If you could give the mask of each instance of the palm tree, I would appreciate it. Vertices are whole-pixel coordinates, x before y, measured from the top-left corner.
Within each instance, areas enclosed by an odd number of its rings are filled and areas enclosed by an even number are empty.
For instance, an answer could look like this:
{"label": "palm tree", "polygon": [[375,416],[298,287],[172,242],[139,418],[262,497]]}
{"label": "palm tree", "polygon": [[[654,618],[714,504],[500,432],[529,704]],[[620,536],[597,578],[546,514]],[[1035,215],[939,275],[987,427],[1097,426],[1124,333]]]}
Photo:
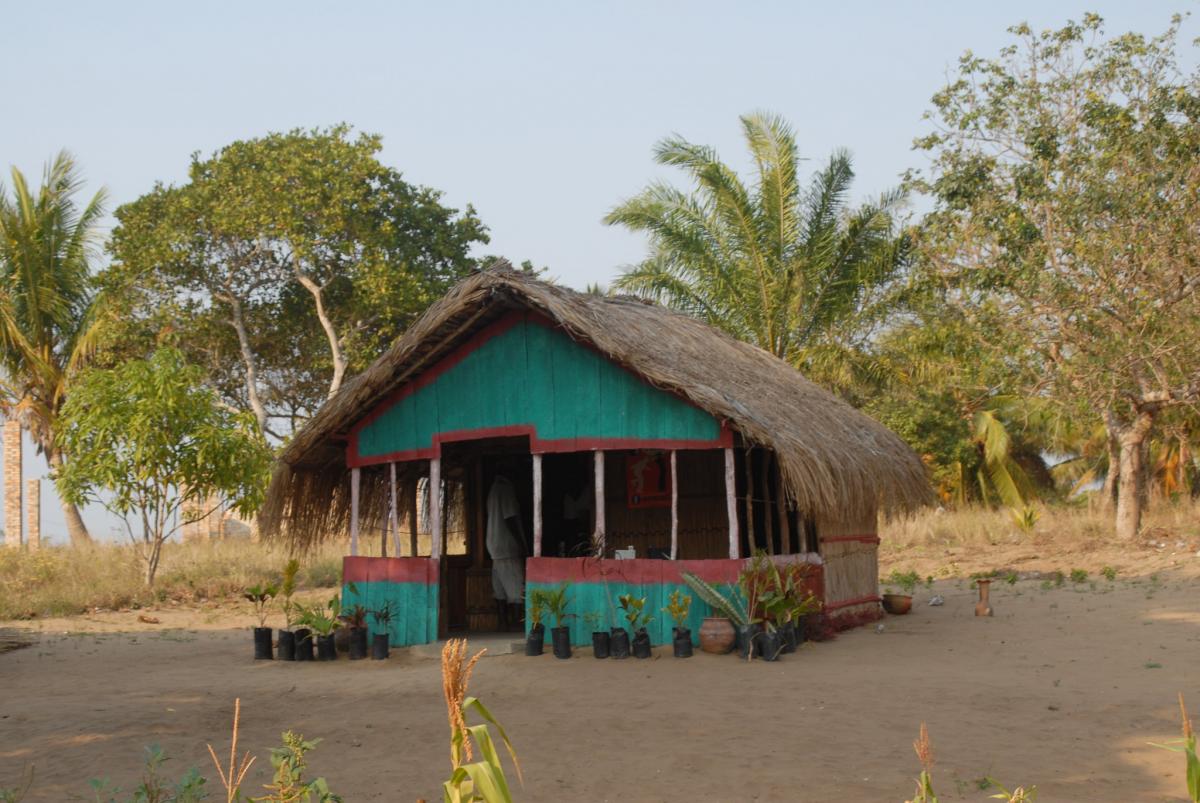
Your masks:
{"label": "palm tree", "polygon": [[[20,420],[53,469],[65,460],[54,439],[58,416],[64,402],[71,373],[79,367],[90,350],[96,329],[94,322],[96,308],[90,262],[96,255],[105,194],[102,189],[81,209],[74,200],[83,184],[72,157],[64,151],[46,169],[41,187],[34,196],[22,172],[12,168],[13,191],[11,196],[0,184],[0,364],[4,375],[0,380],[0,405],[5,413]],[[86,543],[91,539],[76,506],[62,504],[72,544]]]}
{"label": "palm tree", "polygon": [[756,171],[754,185],[749,187],[710,149],[673,136],[662,141],[654,149],[657,163],[684,168],[696,186],[689,193],[665,183],[655,183],[611,210],[604,221],[649,234],[651,253],[644,262],[627,270],[615,283],[616,288],[647,297],[697,316],[735,336],[755,344],[828,383],[843,384],[864,362],[860,346],[886,303],[891,282],[905,266],[909,239],[897,233],[894,214],[903,197],[896,189],[853,210],[847,198],[854,175],[849,154],[838,150],[804,189],[798,177],[800,159],[792,129],[779,117],[757,113],[740,118]]}

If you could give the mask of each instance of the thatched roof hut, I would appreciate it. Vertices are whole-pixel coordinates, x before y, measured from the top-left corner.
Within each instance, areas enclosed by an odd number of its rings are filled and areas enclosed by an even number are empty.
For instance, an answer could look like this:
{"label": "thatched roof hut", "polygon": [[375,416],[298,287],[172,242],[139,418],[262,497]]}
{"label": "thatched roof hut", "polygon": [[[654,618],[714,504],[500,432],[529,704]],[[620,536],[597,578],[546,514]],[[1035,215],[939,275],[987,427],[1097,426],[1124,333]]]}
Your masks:
{"label": "thatched roof hut", "polygon": [[[804,514],[830,520],[848,521],[925,504],[930,489],[922,462],[899,437],[875,421],[806,379],[790,365],[756,347],[736,340],[692,317],[634,298],[585,294],[544,282],[499,263],[465,279],[434,305],[368,369],[344,385],[293,438],[282,452],[258,525],[266,536],[284,534],[295,545],[304,546],[346,530],[350,503],[346,450],[351,429],[398,388],[415,379],[477,331],[514,310],[534,310],[578,343],[585,344],[656,388],[668,392],[713,416],[734,432],[743,445],[768,448],[776,457],[782,488],[792,506]],[[363,477],[364,508],[386,496],[384,473]]]}

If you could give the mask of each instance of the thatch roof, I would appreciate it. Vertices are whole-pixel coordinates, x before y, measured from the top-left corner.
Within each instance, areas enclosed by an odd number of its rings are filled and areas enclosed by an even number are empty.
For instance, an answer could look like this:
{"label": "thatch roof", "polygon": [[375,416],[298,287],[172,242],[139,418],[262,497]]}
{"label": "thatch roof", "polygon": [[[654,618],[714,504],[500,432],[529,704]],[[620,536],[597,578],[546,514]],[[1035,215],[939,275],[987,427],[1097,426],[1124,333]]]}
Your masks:
{"label": "thatch roof", "polygon": [[[725,422],[748,443],[772,449],[777,455],[786,491],[800,511],[844,520],[877,510],[911,509],[927,502],[930,491],[924,468],[916,454],[895,433],[814,384],[783,361],[754,346],[736,340],[689,316],[638,299],[584,294],[546,283],[501,263],[464,279],[436,303],[367,370],[345,384],[293,438],[282,453],[258,523],[268,536],[286,531],[291,541],[306,544],[345,530],[348,517],[348,486],[345,450],[348,430],[389,393],[415,377],[480,328],[513,309],[533,309],[557,323],[572,338],[587,343],[653,385],[683,398]],[[382,509],[384,488],[363,478],[364,509]]]}

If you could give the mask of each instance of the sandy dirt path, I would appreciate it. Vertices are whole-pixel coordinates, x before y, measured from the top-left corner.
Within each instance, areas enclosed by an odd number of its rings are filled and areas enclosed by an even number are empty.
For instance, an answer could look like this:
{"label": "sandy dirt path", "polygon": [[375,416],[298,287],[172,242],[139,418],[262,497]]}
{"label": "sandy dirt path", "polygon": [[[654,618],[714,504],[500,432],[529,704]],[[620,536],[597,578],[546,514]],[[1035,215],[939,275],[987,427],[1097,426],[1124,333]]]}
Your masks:
{"label": "sandy dirt path", "polygon": [[[990,774],[1008,785],[1037,784],[1043,801],[1147,801],[1183,799],[1182,759],[1146,744],[1178,736],[1177,690],[1185,692],[1200,720],[1200,585],[1183,575],[1161,575],[1157,582],[1144,579],[1046,589],[1033,580],[994,588],[995,619],[973,617],[974,594],[964,582],[945,581],[920,594],[912,615],[888,618],[881,633],[868,626],[771,664],[704,655],[683,662],[662,654],[649,661],[595,661],[588,650],[570,661],[502,655],[480,663],[470,687],[496,713],[516,742],[527,780],[517,800],[731,800],[900,801],[911,795],[917,764],[911,745],[921,721],[927,721],[937,756],[934,779],[942,800],[986,800],[978,780]],[[182,612],[162,611],[160,625],[136,625],[136,613],[42,622],[30,647],[0,654],[0,787],[14,784],[30,761],[37,766],[31,801],[60,801],[88,792],[87,779],[103,775],[127,790],[138,780],[143,746],[157,741],[171,753],[173,775],[194,764],[215,779],[204,744],[227,752],[233,697],[242,697],[242,745],[259,756],[250,780],[256,789],[269,774],[268,751],[287,727],[323,740],[310,762],[348,802],[437,799],[449,762],[438,662],[408,652],[383,663],[290,664],[253,662],[248,631],[224,629],[210,616],[201,629]],[[931,592],[945,595],[944,608],[924,604]]]}

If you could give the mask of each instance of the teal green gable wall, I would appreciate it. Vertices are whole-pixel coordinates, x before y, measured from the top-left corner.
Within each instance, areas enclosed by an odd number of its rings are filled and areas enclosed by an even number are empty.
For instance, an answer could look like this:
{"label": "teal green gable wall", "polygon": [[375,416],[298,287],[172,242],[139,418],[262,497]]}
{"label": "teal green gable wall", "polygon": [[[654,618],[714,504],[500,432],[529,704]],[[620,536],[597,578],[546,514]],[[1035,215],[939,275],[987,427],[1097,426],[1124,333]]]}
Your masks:
{"label": "teal green gable wall", "polygon": [[572,447],[576,440],[715,443],[723,436],[719,422],[705,412],[668,393],[660,391],[593,350],[577,343],[557,329],[523,318],[473,347],[462,359],[411,392],[386,404],[382,412],[352,433],[351,462],[368,462],[373,458],[411,459],[432,454],[435,434],[522,427],[533,428],[536,451]]}

